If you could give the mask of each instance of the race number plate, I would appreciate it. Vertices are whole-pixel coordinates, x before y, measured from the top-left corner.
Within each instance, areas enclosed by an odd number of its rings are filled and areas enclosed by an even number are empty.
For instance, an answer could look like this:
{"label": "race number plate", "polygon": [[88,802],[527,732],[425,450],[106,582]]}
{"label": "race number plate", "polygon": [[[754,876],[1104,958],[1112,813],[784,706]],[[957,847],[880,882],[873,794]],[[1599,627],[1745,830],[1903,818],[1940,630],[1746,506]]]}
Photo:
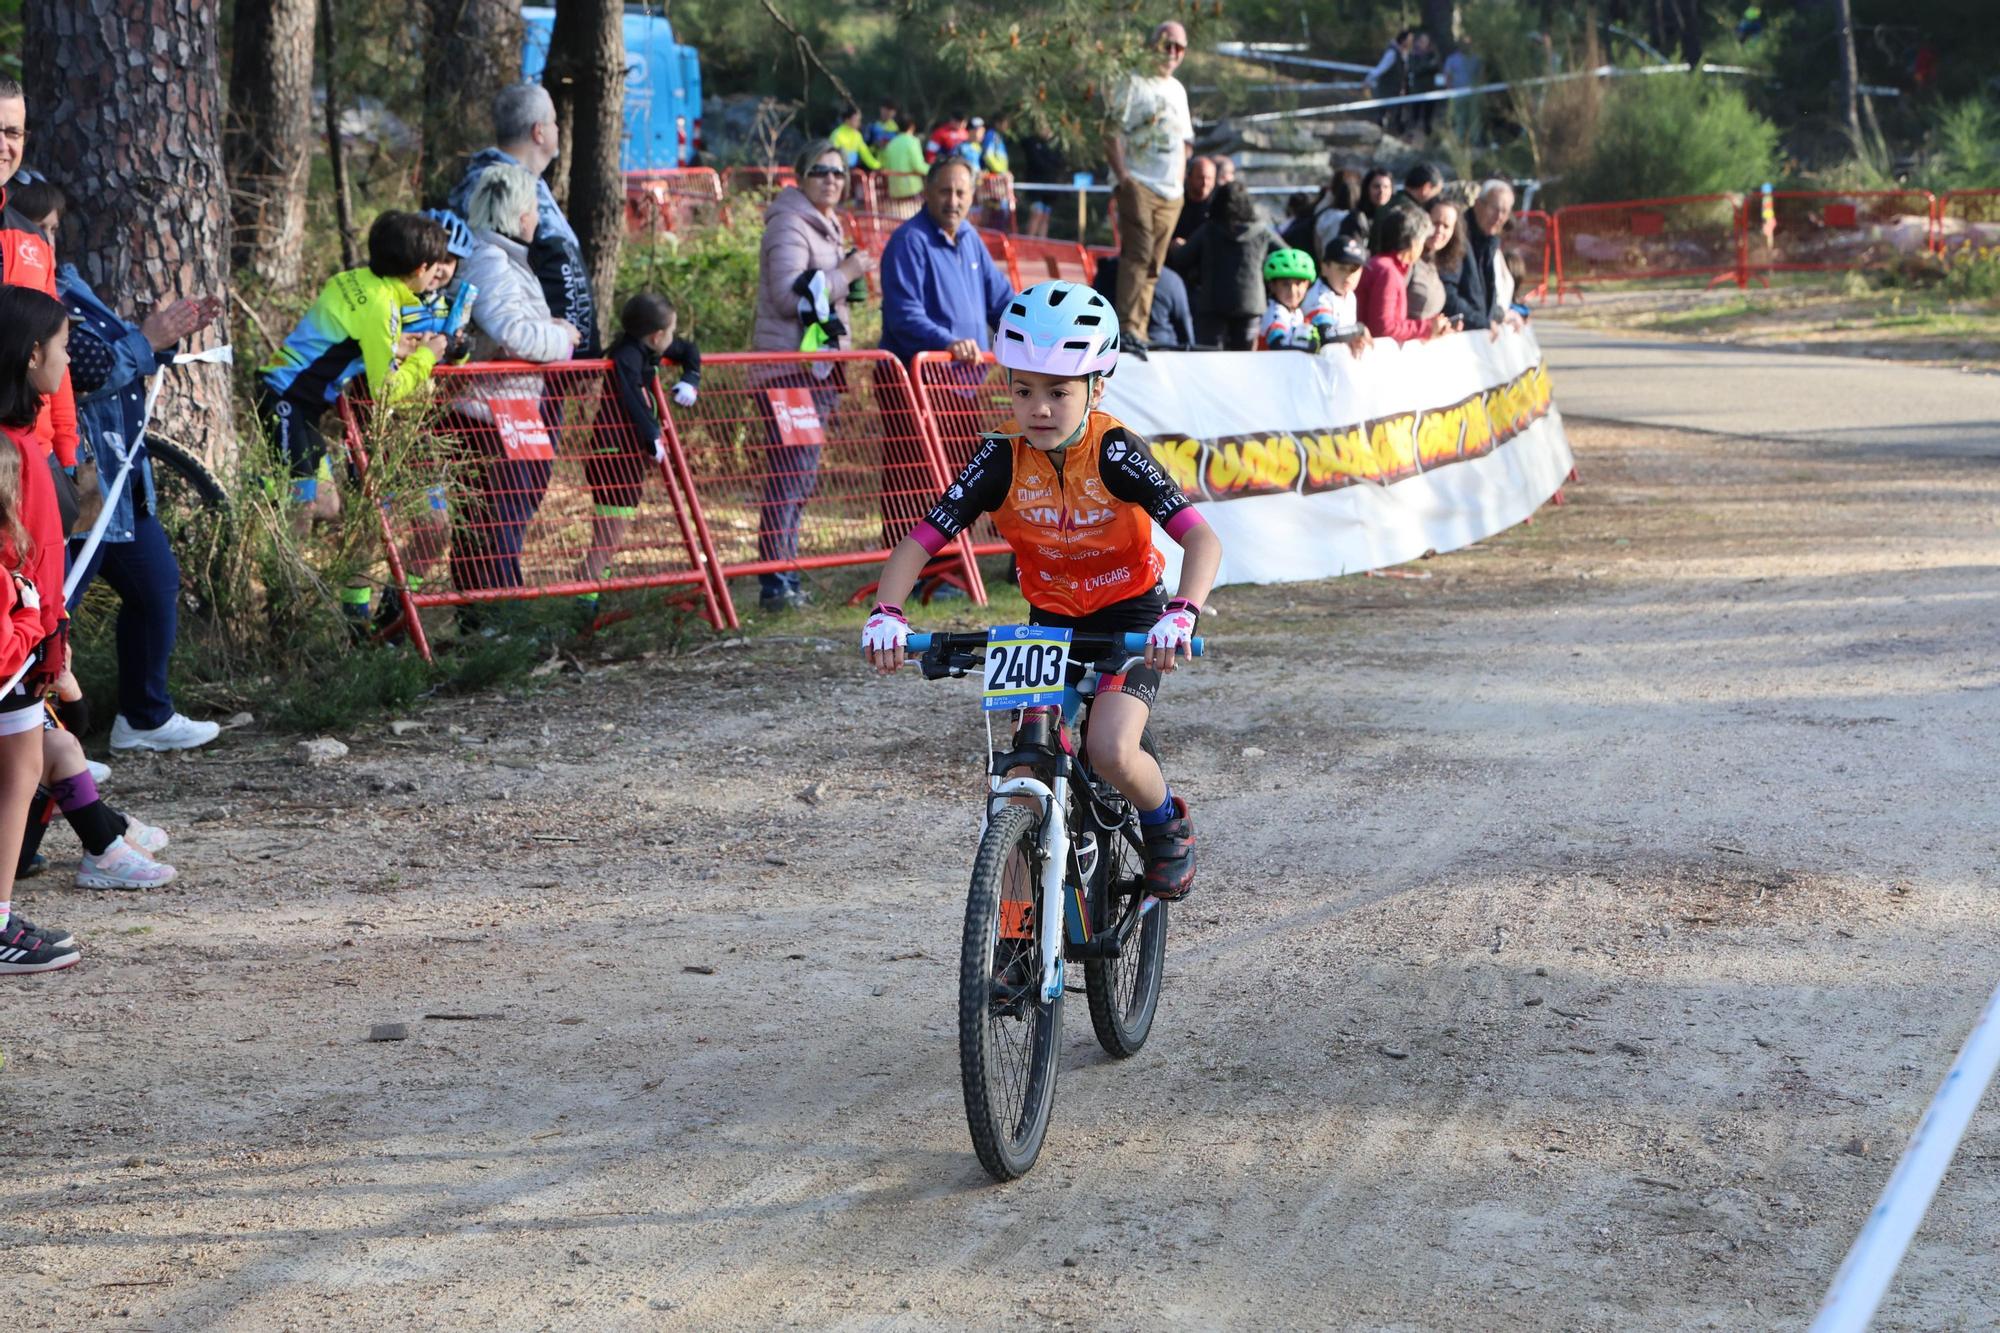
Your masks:
{"label": "race number plate", "polygon": [[1030,706],[1059,705],[1063,698],[1072,630],[1033,626],[995,626],[989,631],[983,706],[989,712]]}

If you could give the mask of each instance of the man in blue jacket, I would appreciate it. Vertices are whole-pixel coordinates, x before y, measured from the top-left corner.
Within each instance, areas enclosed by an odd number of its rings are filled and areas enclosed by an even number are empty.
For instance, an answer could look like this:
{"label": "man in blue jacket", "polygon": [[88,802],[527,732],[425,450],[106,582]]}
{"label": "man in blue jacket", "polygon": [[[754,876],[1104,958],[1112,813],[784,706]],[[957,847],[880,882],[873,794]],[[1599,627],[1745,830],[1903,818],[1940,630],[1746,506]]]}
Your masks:
{"label": "man in blue jacket", "polygon": [[966,220],[974,199],[975,173],[961,157],[942,157],[926,173],[923,210],[899,226],[886,244],[880,267],[883,314],[882,348],[907,363],[920,351],[948,351],[959,363],[976,363],[990,346],[991,331],[1015,294],[1000,265],[992,259],[978,233]]}
{"label": "man in blue jacket", "polygon": [[[901,224],[886,243],[880,266],[883,324],[881,347],[909,366],[911,383],[920,377],[912,359],[920,352],[949,352],[954,364],[929,370],[933,404],[945,403],[940,418],[948,474],[955,474],[972,454],[985,416],[975,403],[987,373],[980,357],[990,348],[991,332],[1015,293],[1000,264],[991,257],[977,231],[966,221],[976,192],[974,170],[962,156],[942,155],[926,172],[922,210]],[[885,543],[893,548],[935,497],[936,481],[925,469],[923,427],[899,382],[877,373],[877,398],[884,416],[883,518]],[[965,411],[951,410],[962,399]]]}

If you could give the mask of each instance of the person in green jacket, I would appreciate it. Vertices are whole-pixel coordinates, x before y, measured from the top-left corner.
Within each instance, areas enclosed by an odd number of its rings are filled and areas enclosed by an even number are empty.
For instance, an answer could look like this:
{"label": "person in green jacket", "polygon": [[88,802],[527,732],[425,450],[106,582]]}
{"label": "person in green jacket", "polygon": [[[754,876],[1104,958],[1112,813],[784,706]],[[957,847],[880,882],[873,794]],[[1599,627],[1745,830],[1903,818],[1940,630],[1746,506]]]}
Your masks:
{"label": "person in green jacket", "polygon": [[858,107],[850,105],[845,108],[839,124],[829,135],[830,142],[844,155],[850,174],[858,167],[873,171],[883,170],[882,163],[866,142],[861,129],[862,112]]}
{"label": "person in green jacket", "polygon": [[920,205],[927,167],[922,140],[917,136],[915,119],[907,116],[902,121],[900,131],[884,148],[882,158],[887,184],[887,211],[891,216],[904,219],[914,216]]}

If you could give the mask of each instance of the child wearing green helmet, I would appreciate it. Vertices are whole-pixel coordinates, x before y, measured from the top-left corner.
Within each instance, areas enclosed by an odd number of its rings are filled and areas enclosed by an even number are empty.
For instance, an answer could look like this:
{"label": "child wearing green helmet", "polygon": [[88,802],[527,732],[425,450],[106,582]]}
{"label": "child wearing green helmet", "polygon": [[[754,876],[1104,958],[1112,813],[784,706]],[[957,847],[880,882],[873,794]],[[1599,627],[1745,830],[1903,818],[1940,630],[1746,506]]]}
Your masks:
{"label": "child wearing green helmet", "polygon": [[1263,321],[1260,345],[1267,349],[1289,349],[1313,352],[1319,348],[1320,335],[1303,308],[1305,295],[1319,275],[1311,254],[1301,250],[1288,248],[1275,251],[1266,258],[1263,268],[1266,292],[1270,299]]}

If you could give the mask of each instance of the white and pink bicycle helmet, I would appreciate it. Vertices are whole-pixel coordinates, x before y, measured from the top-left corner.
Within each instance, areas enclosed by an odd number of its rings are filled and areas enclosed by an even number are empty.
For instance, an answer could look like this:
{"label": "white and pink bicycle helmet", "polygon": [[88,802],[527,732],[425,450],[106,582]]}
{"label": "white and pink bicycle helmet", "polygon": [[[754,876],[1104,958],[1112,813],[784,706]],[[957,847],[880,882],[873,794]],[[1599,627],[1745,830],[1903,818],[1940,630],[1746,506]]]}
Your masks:
{"label": "white and pink bicycle helmet", "polygon": [[1119,322],[1111,304],[1089,286],[1063,280],[1050,280],[1029,287],[1010,302],[999,322],[996,341],[996,360],[1001,367],[1068,378],[1108,375],[1115,370],[1120,347]]}

